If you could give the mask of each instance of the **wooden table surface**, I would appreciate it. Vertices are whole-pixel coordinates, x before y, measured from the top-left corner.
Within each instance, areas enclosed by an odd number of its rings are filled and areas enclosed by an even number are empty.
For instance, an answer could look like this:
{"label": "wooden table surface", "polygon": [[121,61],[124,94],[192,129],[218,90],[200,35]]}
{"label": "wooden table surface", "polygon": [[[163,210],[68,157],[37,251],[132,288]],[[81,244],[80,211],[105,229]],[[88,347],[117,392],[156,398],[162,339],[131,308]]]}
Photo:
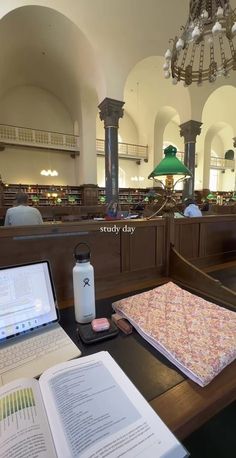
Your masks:
{"label": "wooden table surface", "polygon": [[233,363],[224,369],[222,373],[217,376],[209,385],[203,388],[199,386],[191,380],[185,380],[169,390],[152,400],[150,404],[172,431],[179,439],[183,439],[224,408],[236,399],[236,360]]}
{"label": "wooden table surface", "polygon": [[[236,361],[224,369],[210,384],[203,388],[187,378],[141,337],[136,331],[128,337],[121,334],[113,339],[87,346],[78,341],[73,308],[61,310],[62,326],[82,351],[82,356],[104,350],[108,351],[114,358],[143,395],[149,402],[152,407],[177,437],[182,440],[216,414],[236,399]],[[105,309],[106,303],[111,305],[111,301],[101,301],[103,308],[100,312],[102,316],[106,316]]]}

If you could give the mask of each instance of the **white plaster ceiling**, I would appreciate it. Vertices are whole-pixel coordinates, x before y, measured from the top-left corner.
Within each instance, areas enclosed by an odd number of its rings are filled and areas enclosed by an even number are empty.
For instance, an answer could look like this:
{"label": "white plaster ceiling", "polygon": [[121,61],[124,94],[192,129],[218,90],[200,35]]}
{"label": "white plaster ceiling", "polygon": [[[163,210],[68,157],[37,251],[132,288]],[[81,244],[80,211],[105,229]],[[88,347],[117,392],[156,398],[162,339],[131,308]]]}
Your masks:
{"label": "white plaster ceiling", "polygon": [[[212,91],[223,83],[219,80],[215,87],[207,84],[199,90],[194,87],[187,89],[180,86],[174,88],[169,81],[165,81],[162,74],[163,54],[168,46],[169,38],[179,34],[181,24],[185,24],[188,14],[189,0],[15,0],[0,1],[0,69],[0,95],[12,87],[25,84],[37,85],[50,91],[60,98],[74,117],[78,107],[80,89],[86,86],[97,92],[99,101],[106,96],[125,100],[127,111],[139,125],[152,123],[162,106],[174,106],[180,117],[181,122],[190,118],[199,119],[206,99]],[[236,74],[231,77],[230,83],[235,87]],[[231,5],[236,8],[236,0],[231,0]],[[190,104],[190,98],[195,103]]]}
{"label": "white plaster ceiling", "polygon": [[51,9],[34,6],[28,6],[12,11],[0,21],[0,95],[6,93],[10,88],[21,85],[34,85],[48,90],[56,95],[66,105],[70,112],[75,113],[78,108],[80,88],[84,85],[96,89],[102,82],[100,66],[95,57],[91,46],[80,30],[67,18]]}

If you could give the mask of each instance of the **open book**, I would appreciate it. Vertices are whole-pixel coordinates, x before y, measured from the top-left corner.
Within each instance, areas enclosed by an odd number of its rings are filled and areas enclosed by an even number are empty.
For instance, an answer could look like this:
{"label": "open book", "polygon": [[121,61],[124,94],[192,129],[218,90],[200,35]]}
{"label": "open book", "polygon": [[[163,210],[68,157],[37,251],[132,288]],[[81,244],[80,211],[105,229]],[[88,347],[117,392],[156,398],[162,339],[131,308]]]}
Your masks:
{"label": "open book", "polygon": [[101,352],[93,355],[59,364],[45,371],[38,381],[34,379],[21,379],[4,386],[0,390],[0,437],[1,441],[0,458],[52,458],[56,457],[69,458],[77,457],[86,458],[107,458],[130,457],[151,458],[155,457],[176,458],[187,456],[186,451],[145,400],[112,358],[107,352]]}

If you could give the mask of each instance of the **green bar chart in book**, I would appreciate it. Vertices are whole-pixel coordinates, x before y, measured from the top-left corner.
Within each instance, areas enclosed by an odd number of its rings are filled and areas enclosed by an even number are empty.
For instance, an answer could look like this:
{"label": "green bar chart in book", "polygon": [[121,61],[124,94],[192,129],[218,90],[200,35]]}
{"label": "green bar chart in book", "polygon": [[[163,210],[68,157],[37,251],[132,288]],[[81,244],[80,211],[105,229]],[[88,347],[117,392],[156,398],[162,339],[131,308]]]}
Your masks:
{"label": "green bar chart in book", "polygon": [[25,389],[20,389],[13,392],[0,399],[0,435],[1,437],[1,432],[14,423],[17,430],[19,423],[25,420],[30,420],[34,422],[36,414],[35,400],[32,388],[23,388]]}

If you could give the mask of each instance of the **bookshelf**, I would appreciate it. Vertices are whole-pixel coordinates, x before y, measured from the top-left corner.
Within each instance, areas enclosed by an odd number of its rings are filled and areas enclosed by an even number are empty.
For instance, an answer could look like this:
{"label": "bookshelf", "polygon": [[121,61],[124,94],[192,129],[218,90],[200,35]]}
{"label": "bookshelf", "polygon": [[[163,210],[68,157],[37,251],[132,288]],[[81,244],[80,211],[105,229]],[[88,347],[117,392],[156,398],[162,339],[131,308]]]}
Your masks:
{"label": "bookshelf", "polygon": [[[148,193],[149,189],[150,188],[120,188],[119,191],[119,203],[122,204],[128,204],[132,205],[144,200]],[[105,203],[106,194],[105,189],[106,188],[98,188],[98,203]]]}
{"label": "bookshelf", "polygon": [[[59,207],[76,206],[87,206],[102,205],[106,204],[106,193],[105,188],[98,188],[98,185],[89,184],[78,186],[41,185],[37,184],[7,184],[0,181],[0,207],[9,207],[13,206],[16,193],[21,191],[27,193],[29,197],[29,204],[39,207],[55,206]],[[157,199],[158,201],[162,200],[163,190],[160,188],[119,188],[119,203],[125,205],[134,205],[140,202],[145,203],[152,203],[153,200]],[[174,196],[178,204],[182,202],[182,191],[175,191]],[[195,199],[199,202],[199,192],[195,192]],[[152,197],[148,201],[147,197],[151,197]]]}
{"label": "bookshelf", "polygon": [[82,205],[83,195],[83,188],[76,186],[68,186],[46,185],[42,185],[34,184],[36,185],[20,184],[2,184],[1,189],[1,205],[5,207],[11,207],[14,203],[14,199],[16,194],[21,191],[27,193],[29,197],[29,204],[36,206],[47,206],[56,205],[60,206],[77,205]]}

